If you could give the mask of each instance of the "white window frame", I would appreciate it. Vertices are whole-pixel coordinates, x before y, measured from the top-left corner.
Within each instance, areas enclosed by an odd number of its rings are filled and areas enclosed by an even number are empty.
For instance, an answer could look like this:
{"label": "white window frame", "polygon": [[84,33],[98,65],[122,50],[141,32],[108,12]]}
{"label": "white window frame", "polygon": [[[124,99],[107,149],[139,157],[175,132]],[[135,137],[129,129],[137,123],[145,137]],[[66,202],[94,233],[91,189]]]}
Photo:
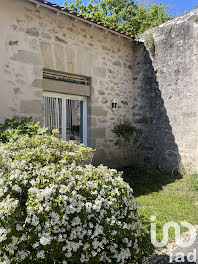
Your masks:
{"label": "white window frame", "polygon": [[[43,96],[49,97],[53,97],[58,98],[72,100],[78,100],[83,102],[83,143],[86,147],[87,145],[87,97],[75,95],[66,94],[51,92],[43,92]],[[66,121],[66,104],[64,99],[63,102],[63,114],[62,119],[65,124]],[[63,125],[63,129],[65,129],[62,131],[63,139],[66,140],[66,130],[65,132],[66,125]]]}

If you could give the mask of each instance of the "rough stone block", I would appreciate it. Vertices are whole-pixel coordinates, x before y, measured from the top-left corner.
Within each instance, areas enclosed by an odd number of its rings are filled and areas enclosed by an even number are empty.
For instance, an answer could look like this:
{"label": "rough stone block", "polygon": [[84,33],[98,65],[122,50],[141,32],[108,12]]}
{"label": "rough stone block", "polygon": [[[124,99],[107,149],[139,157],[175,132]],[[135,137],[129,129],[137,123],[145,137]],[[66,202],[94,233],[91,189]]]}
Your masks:
{"label": "rough stone block", "polygon": [[29,48],[34,51],[38,52],[39,50],[39,41],[37,39],[33,38],[32,38],[28,41],[29,43]]}
{"label": "rough stone block", "polygon": [[42,38],[49,40],[51,40],[52,36],[51,38],[51,35],[45,32],[42,32],[41,35]]}
{"label": "rough stone block", "polygon": [[112,63],[115,67],[116,66],[122,67],[122,65],[120,61],[115,61]]}
{"label": "rough stone block", "polygon": [[10,46],[18,46],[18,40],[14,41],[9,41],[8,44]]}
{"label": "rough stone block", "polygon": [[75,50],[72,48],[65,48],[66,65],[66,68],[67,72],[72,73],[76,72],[75,71],[74,69],[75,67]]}
{"label": "rough stone block", "polygon": [[43,88],[43,79],[35,79],[32,83],[32,87],[41,88]]}
{"label": "rough stone block", "polygon": [[51,69],[54,69],[54,61],[53,56],[52,45],[46,42],[40,42],[40,48],[42,56],[43,66],[43,67]]}
{"label": "rough stone block", "polygon": [[92,128],[91,131],[91,137],[94,138],[105,138],[106,132],[106,128]]}
{"label": "rough stone block", "polygon": [[42,98],[43,94],[43,90],[41,89],[34,92],[35,97]]}
{"label": "rough stone block", "polygon": [[42,112],[42,102],[39,100],[21,100],[20,108],[20,112],[23,113],[32,115],[35,114],[41,114]]}
{"label": "rough stone block", "polygon": [[104,97],[106,98],[102,98],[101,101],[102,104],[107,104],[109,102],[108,98]]}
{"label": "rough stone block", "polygon": [[104,163],[104,161],[105,161],[107,157],[104,149],[97,149],[95,155],[94,154],[93,164],[97,166],[100,164]]}
{"label": "rough stone block", "polygon": [[126,101],[121,101],[122,104],[127,105],[128,105],[128,102]]}
{"label": "rough stone block", "polygon": [[67,44],[67,43],[62,37],[56,36],[55,39],[56,41],[62,43],[63,44]]}
{"label": "rough stone block", "polygon": [[37,37],[39,37],[39,30],[38,32],[37,28],[33,27],[34,28],[29,28],[26,30],[26,34],[30,36]]}
{"label": "rough stone block", "polygon": [[100,67],[96,66],[95,68],[94,66],[94,75],[97,77],[102,78],[106,78],[106,74],[107,76],[106,72],[106,68],[102,67]]}
{"label": "rough stone block", "polygon": [[98,93],[100,95],[105,95],[105,92],[103,90],[99,90]]}
{"label": "rough stone block", "polygon": [[65,55],[64,51],[64,47],[62,45],[56,44],[54,46],[54,50],[55,60],[56,70],[63,71],[65,71],[65,59],[64,55]]}
{"label": "rough stone block", "polygon": [[95,117],[91,117],[91,127],[95,127],[97,124],[97,118]]}
{"label": "rough stone block", "polygon": [[76,51],[75,62],[75,71],[77,74],[84,75],[84,65],[85,53],[84,49],[79,49]]}
{"label": "rough stone block", "polygon": [[88,138],[88,146],[89,146],[94,149],[96,148],[96,139]]}
{"label": "rough stone block", "polygon": [[94,64],[94,63],[96,59],[96,55],[95,55],[88,53],[83,54],[85,55],[84,58],[84,75],[89,76],[91,77],[92,75]]}
{"label": "rough stone block", "polygon": [[107,116],[107,113],[109,113],[105,110],[104,109],[102,106],[93,106],[91,109],[91,115],[94,116]]}
{"label": "rough stone block", "polygon": [[21,62],[28,64],[39,65],[41,64],[41,59],[39,55],[39,54],[29,51],[23,50],[18,50],[17,53],[15,53],[12,57],[13,60]]}

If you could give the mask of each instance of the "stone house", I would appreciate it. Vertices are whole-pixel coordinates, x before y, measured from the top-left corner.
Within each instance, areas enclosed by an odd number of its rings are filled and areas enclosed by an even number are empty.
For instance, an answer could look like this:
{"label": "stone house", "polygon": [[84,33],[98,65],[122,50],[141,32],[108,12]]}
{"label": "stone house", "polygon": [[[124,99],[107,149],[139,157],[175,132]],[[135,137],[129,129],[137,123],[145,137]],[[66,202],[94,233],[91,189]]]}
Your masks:
{"label": "stone house", "polygon": [[[8,0],[3,3],[0,10],[0,22],[1,34],[0,47],[1,63],[0,78],[1,96],[0,103],[1,123],[5,118],[31,116],[36,120],[40,120],[52,128],[59,128],[62,135],[65,139],[71,139],[71,121],[76,131],[76,137],[81,139],[82,143],[97,149],[95,163],[103,162],[113,167],[124,164],[126,153],[121,153],[114,145],[112,130],[114,125],[126,119],[131,120],[132,113],[133,89],[133,74],[132,69],[134,37],[121,33],[78,15],[41,0]],[[111,105],[112,100],[117,101],[117,109],[113,111]],[[78,115],[79,123],[75,125],[74,118]],[[71,115],[71,111],[76,114]]]}
{"label": "stone house", "polygon": [[[197,112],[191,109],[198,105],[189,99],[186,110],[181,107],[175,112],[175,103],[167,104],[170,96],[179,100],[184,98],[184,94],[190,93],[195,100],[195,79],[193,83],[194,90],[190,89],[186,79],[184,92],[183,76],[178,71],[184,56],[173,65],[171,59],[175,51],[173,40],[169,46],[170,55],[166,52],[166,57],[162,56],[166,37],[176,38],[180,43],[181,54],[183,44],[187,45],[187,40],[183,43],[177,29],[177,22],[152,30],[156,44],[156,56],[152,60],[146,50],[143,43],[131,36],[102,24],[42,0],[8,0],[1,4],[0,15],[0,56],[1,60],[0,75],[0,123],[6,118],[31,116],[35,119],[40,121],[51,128],[58,128],[64,140],[75,139],[97,150],[94,161],[95,165],[102,163],[111,167],[117,167],[129,165],[134,159],[142,160],[164,169],[172,169],[178,166],[178,156],[187,163],[192,162],[195,168],[198,157],[197,130]],[[118,149],[114,143],[115,139],[112,130],[116,124],[122,123],[125,119],[144,130],[144,149],[137,154],[131,154],[128,149]],[[174,120],[176,113],[183,117],[182,122],[188,122],[184,130],[180,127],[180,123]],[[193,128],[188,130],[189,124],[189,118],[192,118]],[[189,134],[188,138],[181,138],[184,131]],[[168,71],[172,66],[174,67],[174,74]],[[192,135],[194,143],[189,142]],[[193,23],[191,33],[195,27]],[[179,82],[179,89],[175,91],[177,87]],[[174,56],[179,56],[179,46],[178,53]],[[168,153],[174,153],[171,157]],[[172,87],[170,91],[167,87]]]}

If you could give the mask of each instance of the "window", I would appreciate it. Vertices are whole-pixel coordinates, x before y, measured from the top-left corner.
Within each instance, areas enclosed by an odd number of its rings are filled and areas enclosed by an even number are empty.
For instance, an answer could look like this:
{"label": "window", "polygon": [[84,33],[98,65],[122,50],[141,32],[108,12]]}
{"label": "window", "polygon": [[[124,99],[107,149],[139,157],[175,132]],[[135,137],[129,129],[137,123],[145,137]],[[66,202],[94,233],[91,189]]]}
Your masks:
{"label": "window", "polygon": [[51,132],[54,129],[58,129],[61,136],[64,140],[75,140],[79,143],[84,143],[82,144],[87,145],[87,97],[81,96],[70,95],[58,93],[48,92],[44,92],[43,97],[43,117],[44,125],[50,129]]}

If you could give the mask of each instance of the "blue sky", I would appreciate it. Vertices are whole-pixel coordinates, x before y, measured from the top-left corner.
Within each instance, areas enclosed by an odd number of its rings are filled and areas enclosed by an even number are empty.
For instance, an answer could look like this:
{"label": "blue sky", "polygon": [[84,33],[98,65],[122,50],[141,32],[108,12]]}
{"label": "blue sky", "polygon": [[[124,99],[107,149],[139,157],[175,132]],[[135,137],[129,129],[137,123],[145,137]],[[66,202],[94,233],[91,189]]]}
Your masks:
{"label": "blue sky", "polygon": [[[171,9],[177,10],[178,13],[182,14],[187,11],[189,11],[195,8],[195,7],[198,3],[198,0],[157,0],[154,2],[158,3],[163,2],[165,4],[169,5]],[[64,3],[64,0],[48,0],[51,2],[56,4],[61,5]],[[87,0],[82,0],[83,3],[87,3],[89,1]],[[69,1],[74,2],[74,0],[68,0],[69,3]]]}

